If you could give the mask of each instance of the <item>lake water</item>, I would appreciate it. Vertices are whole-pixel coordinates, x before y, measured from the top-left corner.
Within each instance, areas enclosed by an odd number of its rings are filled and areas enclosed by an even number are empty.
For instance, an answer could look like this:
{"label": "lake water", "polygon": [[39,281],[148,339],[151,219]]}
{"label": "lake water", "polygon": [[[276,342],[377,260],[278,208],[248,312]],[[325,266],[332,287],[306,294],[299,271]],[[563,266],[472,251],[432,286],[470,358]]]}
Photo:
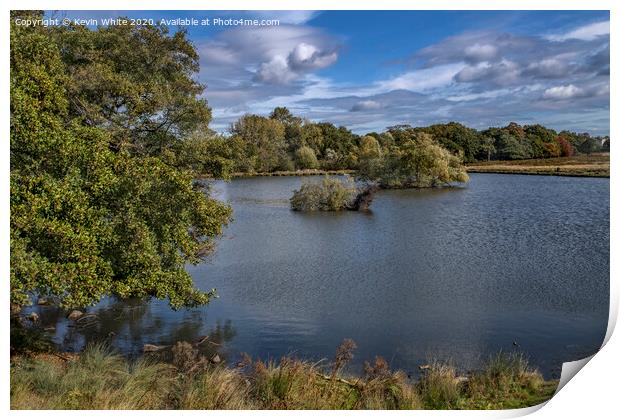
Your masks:
{"label": "lake water", "polygon": [[362,362],[380,354],[395,367],[416,375],[417,367],[431,358],[448,359],[464,369],[477,368],[489,355],[501,350],[520,350],[548,377],[559,377],[562,362],[590,355],[600,347],[607,327],[609,296],[609,179],[483,174],[472,174],[470,183],[459,189],[383,191],[377,194],[370,213],[299,213],[289,210],[288,199],[303,180],[296,177],[272,177],[241,179],[214,185],[217,196],[233,205],[234,219],[219,242],[215,253],[203,264],[189,268],[198,288],[216,288],[220,297],[205,308],[171,311],[165,302],[153,300],[147,303],[107,300],[88,311],[98,314],[97,322],[77,327],[51,308],[39,308],[44,325],[55,325],[54,340],[65,350],[80,350],[87,342],[107,337],[114,347],[128,355],[140,355],[144,343],[167,344],[181,340],[194,341],[207,333],[219,345],[216,350],[234,362],[242,351],[265,359],[291,354],[314,360],[333,357],[336,346],[346,337],[358,343],[352,370],[359,369]]}

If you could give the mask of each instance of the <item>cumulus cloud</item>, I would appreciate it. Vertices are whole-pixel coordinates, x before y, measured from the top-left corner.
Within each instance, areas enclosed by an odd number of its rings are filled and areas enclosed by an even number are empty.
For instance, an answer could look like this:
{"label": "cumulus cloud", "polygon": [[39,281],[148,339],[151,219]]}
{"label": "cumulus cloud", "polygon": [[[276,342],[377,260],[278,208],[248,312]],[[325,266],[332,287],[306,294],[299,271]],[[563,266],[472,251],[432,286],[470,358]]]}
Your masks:
{"label": "cumulus cloud", "polygon": [[550,88],[546,89],[543,94],[543,99],[558,100],[564,100],[584,96],[586,92],[585,90],[576,86],[572,84],[562,86],[557,86]]}
{"label": "cumulus cloud", "polygon": [[255,75],[255,80],[266,83],[273,84],[287,84],[298,78],[300,74],[324,68],[334,63],[338,57],[336,51],[322,51],[313,45],[302,42],[291,51],[286,58],[280,55],[276,55],[267,62],[261,63]]}
{"label": "cumulus cloud", "polygon": [[[258,81],[263,79],[279,83],[283,81],[287,83],[293,79],[302,77],[305,73],[331,65],[337,60],[338,40],[316,28],[302,25],[281,25],[277,27],[239,27],[221,32],[215,37],[201,42],[198,46],[201,58],[201,68],[204,68],[210,81],[228,81],[233,80],[246,81],[249,73],[253,73]],[[291,74],[286,74],[285,64]]]}
{"label": "cumulus cloud", "polygon": [[276,84],[286,84],[291,82],[296,76],[296,75],[289,67],[287,60],[283,57],[278,55],[274,57],[268,62],[260,64],[255,76],[255,80],[267,83]]}
{"label": "cumulus cloud", "polygon": [[294,50],[288,55],[288,62],[291,69],[296,70],[313,70],[326,67],[332,64],[337,60],[338,56],[335,51],[322,51],[313,45],[302,42],[296,46]]}
{"label": "cumulus cloud", "polygon": [[496,46],[489,44],[482,44],[476,43],[476,44],[466,47],[464,51],[464,55],[467,61],[476,62],[486,61],[490,60],[494,58],[498,55],[498,49]]}
{"label": "cumulus cloud", "polygon": [[574,69],[574,63],[554,57],[546,58],[528,65],[525,69],[526,74],[544,78],[558,78],[563,77],[571,73]]}

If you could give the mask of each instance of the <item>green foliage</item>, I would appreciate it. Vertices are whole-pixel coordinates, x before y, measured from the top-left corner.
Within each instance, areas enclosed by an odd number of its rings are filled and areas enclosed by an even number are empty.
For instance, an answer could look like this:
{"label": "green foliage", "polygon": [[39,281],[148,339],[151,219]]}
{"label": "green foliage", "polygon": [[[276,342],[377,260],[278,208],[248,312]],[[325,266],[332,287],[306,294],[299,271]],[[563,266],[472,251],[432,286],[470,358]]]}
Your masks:
{"label": "green foliage", "polygon": [[269,118],[276,120],[286,126],[289,125],[300,125],[302,121],[300,117],[296,117],[285,107],[276,107],[270,114]]}
{"label": "green foliage", "polygon": [[55,27],[49,31],[57,45],[68,76],[66,85],[70,116],[83,119],[85,124],[106,129],[114,148],[126,147],[132,154],[149,155],[158,155],[198,128],[207,125],[211,117],[211,111],[205,100],[199,97],[205,88],[193,77],[199,71],[199,56],[184,30],[176,31],[172,36],[165,25],[116,25],[102,26],[93,31],[85,26],[71,25]]}
{"label": "green foliage", "polygon": [[533,157],[528,149],[528,144],[517,137],[505,132],[499,136],[496,143],[497,157],[504,160],[510,160],[525,159]]}
{"label": "green foliage", "polygon": [[295,159],[297,164],[296,166],[301,169],[316,169],[319,165],[317,158],[313,149],[307,146],[303,146],[295,152]]}
{"label": "green foliage", "polygon": [[301,128],[300,136],[301,140],[302,147],[305,146],[309,147],[316,152],[316,156],[321,156],[323,151],[323,144],[324,140],[321,128],[315,124],[311,123],[305,123]]}
{"label": "green foliage", "polygon": [[193,133],[177,144],[175,148],[171,149],[168,158],[176,167],[190,169],[201,175],[207,175],[212,177],[228,179],[237,167],[243,160],[243,150],[238,137],[225,137],[211,132],[207,128]]}
{"label": "green foliage", "polygon": [[11,303],[26,304],[30,292],[58,297],[62,305],[72,307],[90,305],[107,295],[168,298],[172,307],[205,304],[215,293],[196,290],[185,268],[186,263],[197,263],[213,246],[213,241],[230,217],[230,208],[208,197],[204,187],[194,182],[192,172],[175,169],[159,157],[142,156],[134,153],[132,148],[114,147],[116,131],[85,125],[84,118],[75,118],[69,110],[68,92],[64,86],[76,76],[67,74],[58,46],[44,28],[27,28],[11,25]]}
{"label": "green foliage", "polygon": [[277,120],[254,115],[245,115],[232,125],[231,132],[237,136],[243,144],[245,154],[253,161],[249,167],[250,171],[264,172],[268,172],[279,169],[283,156],[286,152],[285,133],[285,129],[283,124]]}
{"label": "green foliage", "polygon": [[392,147],[385,156],[379,156],[374,146],[366,146],[366,150],[371,150],[363,154],[360,159],[358,177],[363,180],[376,182],[385,188],[432,187],[444,185],[454,182],[467,182],[468,177],[460,157],[452,154],[436,142],[426,133],[410,130],[406,133],[398,133],[400,145]]}
{"label": "green foliage", "polygon": [[452,122],[445,124],[438,124],[423,128],[417,129],[430,135],[442,146],[453,154],[461,154],[466,162],[475,161],[477,156],[484,150],[483,146],[483,142],[476,130],[466,127],[459,123]]}
{"label": "green foliage", "polygon": [[290,200],[291,208],[297,211],[336,211],[343,210],[350,206],[357,193],[357,189],[351,179],[347,178],[343,181],[325,176],[320,183],[318,182],[304,182],[299,190],[295,190],[293,195]]}
{"label": "green foliage", "polygon": [[601,144],[595,139],[589,136],[587,136],[579,145],[577,150],[581,153],[590,154],[596,151],[600,148]]}

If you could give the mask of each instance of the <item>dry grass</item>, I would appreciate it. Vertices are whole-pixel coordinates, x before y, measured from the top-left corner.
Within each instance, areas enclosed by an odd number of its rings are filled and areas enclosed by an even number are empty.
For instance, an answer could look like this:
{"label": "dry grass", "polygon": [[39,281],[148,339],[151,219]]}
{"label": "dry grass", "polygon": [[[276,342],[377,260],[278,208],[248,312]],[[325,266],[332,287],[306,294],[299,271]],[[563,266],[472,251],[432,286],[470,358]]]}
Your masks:
{"label": "dry grass", "polygon": [[411,382],[403,372],[391,370],[384,359],[378,357],[372,364],[366,363],[363,376],[349,378],[342,373],[353,355],[354,343],[345,341],[339,348],[333,363],[320,365],[288,357],[283,358],[277,362],[254,360],[247,356],[236,368],[211,363],[197,354],[192,346],[181,343],[174,346],[171,364],[144,359],[131,363],[102,346],[90,347],[77,358],[61,358],[41,355],[15,356],[11,362],[11,409],[422,409],[511,408],[532,405],[550,398],[555,388],[555,383],[545,382],[537,372],[530,369],[522,356],[501,355],[489,361],[487,368],[466,378],[458,376],[456,369],[448,364],[434,362],[418,383]]}
{"label": "dry grass", "polygon": [[609,153],[598,153],[589,155],[579,155],[570,157],[543,159],[532,159],[522,160],[478,162],[467,165],[468,172],[479,173],[501,173],[522,174],[545,175],[579,176],[602,177],[610,177],[610,158]]}

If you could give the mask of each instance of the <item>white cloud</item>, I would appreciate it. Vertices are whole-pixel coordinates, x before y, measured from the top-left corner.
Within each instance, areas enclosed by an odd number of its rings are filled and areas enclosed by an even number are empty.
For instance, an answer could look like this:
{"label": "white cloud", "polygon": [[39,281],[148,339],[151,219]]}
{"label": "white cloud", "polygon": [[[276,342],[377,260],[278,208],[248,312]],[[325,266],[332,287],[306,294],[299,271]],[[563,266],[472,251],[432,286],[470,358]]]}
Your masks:
{"label": "white cloud", "polygon": [[267,83],[276,84],[286,84],[291,82],[296,76],[296,74],[290,70],[287,60],[284,57],[277,55],[268,62],[262,63],[256,73],[256,80]]}
{"label": "white cloud", "polygon": [[491,81],[499,85],[507,85],[517,82],[521,73],[521,69],[517,63],[503,58],[500,62],[493,63],[483,62],[473,66],[469,66],[465,67],[454,76],[454,80],[461,83],[484,81]]}
{"label": "white cloud", "polygon": [[494,45],[488,44],[482,44],[476,43],[476,44],[469,46],[465,48],[465,58],[472,61],[476,62],[483,61],[487,61],[492,59],[498,55],[498,49]]}
{"label": "white cloud", "polygon": [[494,99],[507,94],[512,91],[508,89],[496,89],[498,90],[484,91],[486,92],[471,93],[449,96],[445,99],[455,102],[470,101],[482,99]]}
{"label": "white cloud", "polygon": [[572,84],[562,86],[558,86],[546,89],[543,94],[543,99],[558,100],[563,100],[578,97],[584,96],[585,92],[584,89],[578,87]]}
{"label": "white cloud", "polygon": [[491,68],[490,64],[486,62],[478,64],[474,66],[469,66],[465,67],[455,75],[455,80],[459,82],[468,82],[475,81],[487,75]]}
{"label": "white cloud", "polygon": [[239,27],[221,32],[214,38],[206,40],[198,46],[201,58],[202,71],[211,84],[227,84],[248,82],[253,76],[255,81],[264,81],[272,84],[287,83],[301,79],[306,73],[333,64],[337,59],[337,42],[335,38],[326,34],[319,29],[301,25],[281,25],[277,27]]}
{"label": "white cloud", "polygon": [[335,51],[329,52],[320,50],[313,45],[302,42],[296,46],[294,50],[289,54],[288,59],[289,66],[293,69],[300,70],[312,70],[326,67],[332,64],[336,61],[338,56]]}
{"label": "white cloud", "polygon": [[299,78],[301,74],[326,67],[332,64],[336,61],[338,56],[335,51],[329,52],[321,50],[314,45],[303,42],[299,44],[285,57],[279,54],[272,57],[269,61],[261,63],[255,74],[255,80],[258,81],[271,84],[287,84]]}
{"label": "white cloud", "polygon": [[563,34],[548,35],[547,39],[554,41],[565,41],[571,39],[575,39],[587,41],[593,40],[601,36],[609,35],[610,31],[610,21],[602,21],[583,26]]}
{"label": "white cloud", "polygon": [[410,71],[394,78],[377,82],[378,91],[386,91],[404,89],[416,92],[423,92],[435,88],[447,86],[451,84],[454,77],[457,73],[463,69],[464,64],[460,63],[450,63],[452,64],[439,65],[434,67]]}
{"label": "white cloud", "polygon": [[570,62],[566,62],[554,57],[555,58],[546,58],[538,62],[532,63],[527,67],[527,71],[538,76],[542,77],[555,78],[565,76],[570,69],[571,71],[571,66]]}

